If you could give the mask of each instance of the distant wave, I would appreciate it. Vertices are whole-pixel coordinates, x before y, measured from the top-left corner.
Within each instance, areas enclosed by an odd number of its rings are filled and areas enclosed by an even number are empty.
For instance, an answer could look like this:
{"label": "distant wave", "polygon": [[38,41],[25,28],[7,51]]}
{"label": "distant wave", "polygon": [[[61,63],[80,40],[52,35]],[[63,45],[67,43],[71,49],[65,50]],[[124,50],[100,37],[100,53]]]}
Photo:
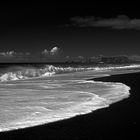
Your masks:
{"label": "distant wave", "polygon": [[42,68],[28,67],[16,67],[8,68],[10,69],[6,70],[6,72],[1,74],[0,77],[0,81],[4,81],[17,80],[26,79],[38,77],[47,77],[51,76],[55,74],[68,73],[80,71],[89,70],[92,68],[85,68],[81,67],[77,68],[69,67],[56,67],[52,65],[46,65],[46,66]]}
{"label": "distant wave", "polygon": [[21,80],[38,77],[49,77],[55,74],[69,73],[74,72],[87,71],[91,70],[100,71],[109,70],[118,69],[135,68],[140,67],[140,65],[134,65],[124,66],[108,67],[82,67],[82,66],[77,68],[73,67],[56,67],[52,65],[46,65],[46,66],[42,68],[28,67],[12,67],[7,70],[6,71],[6,72],[1,74],[0,76],[0,80],[1,82],[5,81],[20,80]]}

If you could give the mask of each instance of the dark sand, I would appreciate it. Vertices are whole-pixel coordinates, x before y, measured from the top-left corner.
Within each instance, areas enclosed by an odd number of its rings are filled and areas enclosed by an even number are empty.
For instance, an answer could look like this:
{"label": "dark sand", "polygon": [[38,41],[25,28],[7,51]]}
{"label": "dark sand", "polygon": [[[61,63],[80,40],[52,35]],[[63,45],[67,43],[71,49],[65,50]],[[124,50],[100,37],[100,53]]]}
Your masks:
{"label": "dark sand", "polygon": [[121,82],[131,87],[131,89],[130,93],[131,93],[130,97],[114,104],[110,105],[110,107],[97,110],[92,113],[75,117],[70,119],[65,120],[52,123],[40,126],[18,130],[13,131],[9,132],[4,132],[0,133],[0,140],[7,140],[5,139],[13,140],[17,139],[32,140],[50,140],[54,139],[59,140],[65,140],[69,139],[74,140],[99,140],[110,139],[112,140],[117,139],[117,140],[130,138],[131,139],[138,139],[137,137],[140,133],[138,132],[140,124],[139,121],[140,114],[139,116],[140,96],[140,73],[132,73],[130,74],[124,74],[111,76],[107,77],[99,78],[94,79],[94,80],[99,81],[120,82]]}

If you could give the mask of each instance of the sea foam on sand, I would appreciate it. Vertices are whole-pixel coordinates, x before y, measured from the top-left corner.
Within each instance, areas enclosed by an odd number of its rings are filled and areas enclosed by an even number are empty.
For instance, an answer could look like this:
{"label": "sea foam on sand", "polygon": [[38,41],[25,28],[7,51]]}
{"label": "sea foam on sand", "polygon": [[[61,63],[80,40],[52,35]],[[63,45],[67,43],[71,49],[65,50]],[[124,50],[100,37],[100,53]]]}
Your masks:
{"label": "sea foam on sand", "polygon": [[[73,78],[69,80],[69,74],[64,75],[59,77],[59,80],[55,79],[55,77],[52,79],[44,79],[46,78],[38,79],[26,80],[10,82],[6,83],[0,83],[0,131],[7,131],[22,128],[30,127],[34,126],[48,123],[69,118],[82,114],[86,114],[98,109],[102,108],[107,107],[112,103],[116,102],[128,97],[130,88],[124,84],[120,83],[106,82],[102,82],[88,81],[84,80],[86,76],[86,72],[78,74],[78,79]],[[91,76],[93,77],[93,73],[88,73],[88,77]]]}

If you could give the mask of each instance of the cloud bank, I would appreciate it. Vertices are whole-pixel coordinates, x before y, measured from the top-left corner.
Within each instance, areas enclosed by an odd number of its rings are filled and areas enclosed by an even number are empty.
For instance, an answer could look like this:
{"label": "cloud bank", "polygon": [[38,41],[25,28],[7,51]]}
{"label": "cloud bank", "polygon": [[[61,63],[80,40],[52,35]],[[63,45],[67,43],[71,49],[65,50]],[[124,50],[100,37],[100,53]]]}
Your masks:
{"label": "cloud bank", "polygon": [[114,18],[95,18],[94,16],[88,17],[73,17],[69,20],[71,21],[73,26],[86,27],[108,27],[114,29],[131,29],[140,30],[140,19],[130,19],[128,16],[124,15],[120,15]]}
{"label": "cloud bank", "polygon": [[61,53],[61,49],[57,47],[53,47],[49,52],[47,49],[44,49],[41,53],[39,52],[36,54],[32,54],[28,52],[25,53],[21,52],[17,52],[13,50],[9,51],[3,52],[0,51],[0,57],[3,58],[1,57],[5,58],[20,57],[24,57],[36,55],[42,54],[40,55],[45,56],[54,56],[54,57],[60,54]]}
{"label": "cloud bank", "polygon": [[12,51],[2,52],[0,52],[0,56],[2,57],[6,57],[4,58],[8,57],[13,58],[11,57],[16,57],[21,56],[19,57],[24,56],[29,56],[31,54],[28,52],[24,53],[20,52],[15,52],[13,49]]}
{"label": "cloud bank", "polygon": [[35,53],[25,52],[17,52],[13,50],[4,51],[0,51],[0,62],[33,62],[35,61],[40,62],[44,61],[43,62],[54,60],[56,59],[57,61],[59,57],[60,58],[62,50],[61,49],[57,47],[53,47],[50,51],[48,49],[44,49],[43,51]]}
{"label": "cloud bank", "polygon": [[8,57],[6,56],[11,57],[17,54],[16,53],[15,51],[8,51],[6,52],[0,52],[0,55],[3,56]]}

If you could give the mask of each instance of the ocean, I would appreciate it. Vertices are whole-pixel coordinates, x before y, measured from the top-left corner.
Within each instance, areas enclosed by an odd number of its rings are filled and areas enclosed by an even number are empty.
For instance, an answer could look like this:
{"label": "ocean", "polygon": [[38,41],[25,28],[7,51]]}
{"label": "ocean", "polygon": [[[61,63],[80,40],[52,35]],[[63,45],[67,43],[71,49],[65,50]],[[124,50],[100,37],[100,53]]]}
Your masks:
{"label": "ocean", "polygon": [[[135,88],[138,86],[138,76],[139,66],[132,66],[120,68],[121,67],[113,68],[99,68],[95,67],[85,68],[81,68],[65,67],[65,69],[61,67],[56,67],[46,65],[44,73],[44,67],[36,70],[36,68],[14,67],[2,72],[0,79],[1,79],[0,88],[0,124],[1,136],[6,137],[9,139],[14,139],[22,137],[29,139],[33,138],[38,139],[78,139],[104,139],[113,137],[115,138],[124,137],[130,134],[131,129],[138,125],[138,121],[135,119],[136,115],[133,107],[138,100],[138,97],[136,101],[134,95],[139,90]],[[130,74],[119,74],[121,73],[132,73]],[[116,113],[120,110],[120,114]],[[31,74],[37,71],[37,73]],[[127,135],[126,132],[130,132]]]}

